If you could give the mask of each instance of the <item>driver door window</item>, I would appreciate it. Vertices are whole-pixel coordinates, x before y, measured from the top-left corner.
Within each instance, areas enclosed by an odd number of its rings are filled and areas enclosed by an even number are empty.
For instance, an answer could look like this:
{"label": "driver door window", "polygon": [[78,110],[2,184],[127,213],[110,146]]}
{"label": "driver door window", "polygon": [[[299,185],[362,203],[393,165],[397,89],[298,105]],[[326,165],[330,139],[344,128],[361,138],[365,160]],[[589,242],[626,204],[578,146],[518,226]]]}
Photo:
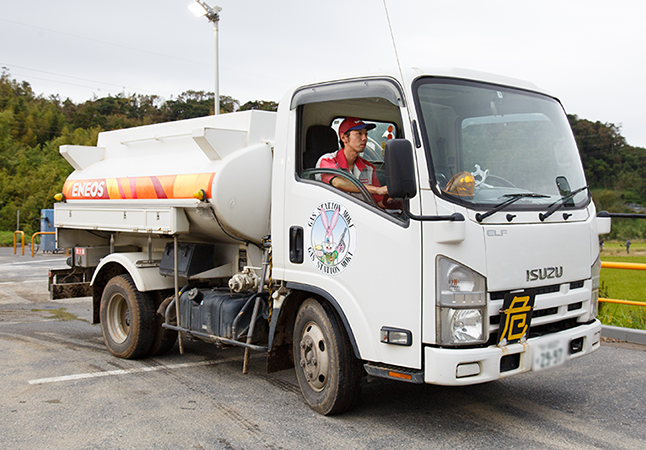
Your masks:
{"label": "driver door window", "polygon": [[[368,141],[365,150],[361,156],[365,160],[374,165],[377,170],[377,176],[381,185],[385,185],[384,156],[386,142],[391,139],[397,137],[397,128],[396,124],[389,122],[382,122],[378,121],[364,120],[365,123],[377,125],[376,127],[368,131]],[[332,123],[331,127],[338,133],[338,128],[345,117],[336,117]]]}
{"label": "driver door window", "polygon": [[[345,178],[356,187],[359,192],[344,192],[344,194],[349,195],[373,207],[377,208],[397,217],[402,215],[402,205],[398,202],[385,197],[371,195],[359,179],[351,172],[342,167],[332,168],[321,167],[319,163],[321,158],[331,159],[337,157],[337,152],[342,151],[339,141],[338,129],[345,116],[335,117],[329,125],[316,124],[309,126],[306,132],[305,148],[302,154],[302,163],[303,169],[300,174],[301,179],[314,180],[340,191],[329,182],[331,175]],[[365,124],[372,124],[376,126],[368,131],[368,139],[365,150],[360,155],[372,173],[373,169],[380,186],[386,186],[384,162],[385,147],[387,141],[396,137],[398,129],[396,123],[375,120],[363,119]]]}

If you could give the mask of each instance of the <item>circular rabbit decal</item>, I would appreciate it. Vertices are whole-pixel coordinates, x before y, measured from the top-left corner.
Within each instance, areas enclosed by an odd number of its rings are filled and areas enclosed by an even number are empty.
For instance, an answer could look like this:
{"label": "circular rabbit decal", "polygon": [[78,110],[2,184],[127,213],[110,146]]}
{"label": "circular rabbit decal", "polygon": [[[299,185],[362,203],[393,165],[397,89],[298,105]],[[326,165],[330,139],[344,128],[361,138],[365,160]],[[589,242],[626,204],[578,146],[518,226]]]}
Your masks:
{"label": "circular rabbit decal", "polygon": [[324,202],[316,207],[312,212],[308,221],[308,226],[310,230],[310,241],[308,249],[309,258],[317,269],[328,275],[336,275],[342,273],[350,264],[354,256],[356,245],[356,238],[355,227],[350,214],[344,206],[335,202]]}

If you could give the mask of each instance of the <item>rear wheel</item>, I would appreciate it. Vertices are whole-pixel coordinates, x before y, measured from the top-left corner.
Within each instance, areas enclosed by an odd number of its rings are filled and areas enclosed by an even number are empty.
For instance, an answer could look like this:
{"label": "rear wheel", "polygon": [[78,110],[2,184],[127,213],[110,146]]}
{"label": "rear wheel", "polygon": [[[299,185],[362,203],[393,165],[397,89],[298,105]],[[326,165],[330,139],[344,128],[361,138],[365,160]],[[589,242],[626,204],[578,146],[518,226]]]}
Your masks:
{"label": "rear wheel", "polygon": [[144,356],[150,350],[155,334],[155,317],[154,304],[151,298],[138,290],[129,274],[123,274],[110,279],[105,288],[102,295],[100,311],[101,326],[105,343],[109,351],[115,356],[126,359],[133,359]]}
{"label": "rear wheel", "polygon": [[[162,326],[165,321],[165,317],[164,314],[160,314],[157,309],[162,303],[162,299],[159,291],[151,293],[154,300],[156,310],[155,319],[156,317],[155,334],[149,353],[148,351],[149,356],[160,356],[166,354],[175,344],[178,335],[177,331],[168,329]],[[176,316],[172,313],[171,320]]]}
{"label": "rear wheel", "polygon": [[325,415],[337,414],[352,408],[359,400],[363,370],[359,360],[355,357],[347,334],[336,313],[329,305],[320,303],[313,299],[308,299],[300,307],[295,321],[293,350],[296,374],[305,400],[313,410]]}

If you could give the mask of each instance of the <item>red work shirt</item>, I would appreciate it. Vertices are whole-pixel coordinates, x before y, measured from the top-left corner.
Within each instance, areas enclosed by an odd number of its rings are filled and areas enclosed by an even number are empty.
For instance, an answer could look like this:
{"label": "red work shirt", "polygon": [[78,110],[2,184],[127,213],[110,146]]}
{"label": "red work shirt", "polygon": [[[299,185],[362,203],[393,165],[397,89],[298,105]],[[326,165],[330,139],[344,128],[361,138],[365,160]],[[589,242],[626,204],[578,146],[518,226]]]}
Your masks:
{"label": "red work shirt", "polygon": [[[377,187],[381,186],[376,175],[376,168],[369,162],[358,156],[355,161],[352,173],[362,184],[369,184]],[[336,152],[325,154],[318,160],[316,168],[328,168],[341,170],[349,172],[348,165],[343,149],[341,149]],[[335,175],[331,174],[321,174],[320,179],[325,183],[330,184]],[[373,199],[378,203],[384,198],[380,195],[372,195]],[[356,196],[360,198],[358,194]]]}

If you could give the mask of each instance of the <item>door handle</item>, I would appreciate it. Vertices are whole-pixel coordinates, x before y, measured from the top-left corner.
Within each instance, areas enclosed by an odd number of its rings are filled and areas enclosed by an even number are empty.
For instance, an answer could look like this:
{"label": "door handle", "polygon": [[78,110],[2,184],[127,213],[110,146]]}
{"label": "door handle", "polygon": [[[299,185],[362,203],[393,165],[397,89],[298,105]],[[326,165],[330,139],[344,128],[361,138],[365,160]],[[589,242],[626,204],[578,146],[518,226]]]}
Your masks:
{"label": "door handle", "polygon": [[290,262],[295,264],[299,264],[303,263],[304,256],[303,247],[303,228],[299,226],[291,226],[289,232],[289,252]]}

